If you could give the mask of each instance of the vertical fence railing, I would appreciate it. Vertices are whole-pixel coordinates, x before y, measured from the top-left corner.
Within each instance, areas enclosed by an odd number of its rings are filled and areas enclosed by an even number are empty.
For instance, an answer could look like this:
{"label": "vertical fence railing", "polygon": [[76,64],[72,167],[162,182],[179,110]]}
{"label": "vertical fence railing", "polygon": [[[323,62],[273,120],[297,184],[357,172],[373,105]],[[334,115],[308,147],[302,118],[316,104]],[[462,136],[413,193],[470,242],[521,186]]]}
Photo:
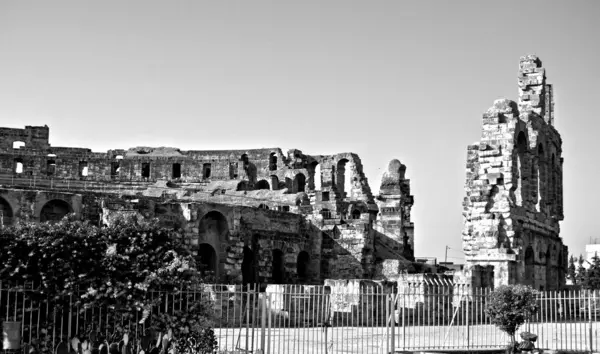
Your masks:
{"label": "vertical fence railing", "polygon": [[[162,300],[145,315],[142,311],[126,316],[108,308],[80,308],[74,305],[76,294],[66,300],[66,306],[59,310],[42,297],[31,297],[36,291],[31,284],[15,286],[0,281],[0,315],[5,327],[18,325],[20,346],[22,350],[33,344],[40,352],[56,352],[57,348],[68,346],[74,337],[91,340],[93,336],[101,337],[109,345],[122,341],[125,335],[140,348],[155,345],[159,339],[156,335],[150,341],[149,336],[153,315],[187,312],[193,304],[206,304],[209,308],[211,323],[220,351],[256,353],[291,353],[328,354],[336,352],[378,354],[402,350],[479,350],[504,348],[510,339],[495,327],[484,313],[490,289],[476,289],[464,286],[438,286],[430,284],[414,284],[399,289],[370,282],[362,282],[356,286],[269,285],[261,287],[257,285],[202,285],[194,289],[177,292],[153,291],[152,298]],[[539,312],[517,332],[529,331],[538,335],[536,346],[541,349],[567,350],[584,352],[597,351],[600,346],[600,299],[598,291],[571,290],[541,292],[538,296]]]}

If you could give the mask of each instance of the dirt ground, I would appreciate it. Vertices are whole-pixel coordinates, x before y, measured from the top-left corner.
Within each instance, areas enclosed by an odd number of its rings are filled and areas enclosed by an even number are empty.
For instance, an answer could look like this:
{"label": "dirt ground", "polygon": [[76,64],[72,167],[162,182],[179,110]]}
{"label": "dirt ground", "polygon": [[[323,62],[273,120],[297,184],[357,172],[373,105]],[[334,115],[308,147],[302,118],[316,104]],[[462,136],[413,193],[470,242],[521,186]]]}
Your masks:
{"label": "dirt ground", "polygon": [[[507,336],[492,325],[480,325],[478,326],[419,326],[394,328],[394,344],[392,340],[392,329],[383,327],[351,327],[319,328],[264,328],[247,329],[216,328],[215,331],[221,351],[256,353],[257,349],[264,348],[266,353],[315,354],[361,354],[378,354],[390,352],[392,343],[398,351],[407,350],[442,350],[495,349],[504,347],[509,340]],[[523,326],[518,332],[529,331],[538,335],[536,347],[544,349],[556,349],[580,351],[589,351],[590,343],[596,352],[600,346],[600,324],[581,323],[552,323]],[[264,341],[264,347],[260,344]]]}

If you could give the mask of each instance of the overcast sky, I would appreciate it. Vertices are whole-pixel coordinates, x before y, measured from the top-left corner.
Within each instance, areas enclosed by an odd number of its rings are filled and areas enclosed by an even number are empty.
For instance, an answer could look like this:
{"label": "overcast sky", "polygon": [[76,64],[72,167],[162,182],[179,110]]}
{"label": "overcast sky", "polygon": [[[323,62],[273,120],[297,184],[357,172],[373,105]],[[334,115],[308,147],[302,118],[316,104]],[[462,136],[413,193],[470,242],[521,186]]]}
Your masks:
{"label": "overcast sky", "polygon": [[482,114],[497,98],[517,99],[518,57],[531,53],[540,56],[555,91],[556,126],[563,137],[565,218],[560,235],[573,253],[580,254],[591,238],[600,238],[600,222],[596,181],[600,173],[600,161],[598,144],[600,87],[600,1],[227,1],[6,1],[0,1],[0,126],[49,125],[52,146],[88,147],[96,151],[137,146],[172,146],[187,150],[234,149],[270,147],[297,148],[308,154],[330,154],[350,151],[359,154],[372,189],[378,191],[382,170],[393,157],[405,163],[415,201],[413,212],[417,256],[444,257],[445,244],[453,248],[447,255],[461,258],[462,202],[464,195],[466,146],[480,139]]}

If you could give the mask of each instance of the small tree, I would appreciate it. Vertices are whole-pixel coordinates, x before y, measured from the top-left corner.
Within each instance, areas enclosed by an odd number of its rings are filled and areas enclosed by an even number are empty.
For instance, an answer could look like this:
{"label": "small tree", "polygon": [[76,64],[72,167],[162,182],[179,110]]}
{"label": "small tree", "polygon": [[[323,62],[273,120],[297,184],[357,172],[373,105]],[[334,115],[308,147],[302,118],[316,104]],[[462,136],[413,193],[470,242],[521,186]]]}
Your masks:
{"label": "small tree", "polygon": [[577,284],[582,284],[586,281],[587,271],[584,266],[584,259],[582,255],[579,256],[578,262],[577,275],[576,280],[577,278]]}
{"label": "small tree", "polygon": [[567,278],[572,281],[573,285],[577,284],[577,270],[575,264],[575,258],[571,255],[570,259],[569,257],[569,262],[567,274]]}
{"label": "small tree", "polygon": [[592,260],[591,266],[586,270],[586,276],[581,284],[583,288],[591,290],[600,290],[600,258],[597,253],[596,253]]}
{"label": "small tree", "polygon": [[490,318],[491,323],[495,325],[501,330],[509,335],[511,339],[511,353],[515,349],[515,334],[518,329],[523,323],[537,312],[539,308],[535,297],[537,292],[529,286],[519,285],[505,285],[499,287],[489,295],[485,310],[486,315]]}

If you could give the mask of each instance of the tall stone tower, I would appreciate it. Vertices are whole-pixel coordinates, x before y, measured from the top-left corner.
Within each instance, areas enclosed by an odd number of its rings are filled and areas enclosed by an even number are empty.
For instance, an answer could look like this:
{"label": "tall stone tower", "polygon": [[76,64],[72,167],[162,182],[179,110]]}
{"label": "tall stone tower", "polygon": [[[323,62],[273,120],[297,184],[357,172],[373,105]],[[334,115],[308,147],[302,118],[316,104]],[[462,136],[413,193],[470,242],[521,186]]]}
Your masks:
{"label": "tall stone tower", "polygon": [[531,55],[520,58],[518,80],[519,97],[518,103],[505,99],[496,100],[483,116],[481,141],[467,147],[466,196],[463,203],[464,209],[463,247],[466,257],[466,273],[473,272],[481,266],[493,266],[494,284],[529,284],[537,289],[550,290],[558,289],[565,284],[568,251],[559,236],[559,221],[563,220],[562,165],[562,139],[554,126],[553,93],[552,86],[546,83],[545,71],[538,57]]}

